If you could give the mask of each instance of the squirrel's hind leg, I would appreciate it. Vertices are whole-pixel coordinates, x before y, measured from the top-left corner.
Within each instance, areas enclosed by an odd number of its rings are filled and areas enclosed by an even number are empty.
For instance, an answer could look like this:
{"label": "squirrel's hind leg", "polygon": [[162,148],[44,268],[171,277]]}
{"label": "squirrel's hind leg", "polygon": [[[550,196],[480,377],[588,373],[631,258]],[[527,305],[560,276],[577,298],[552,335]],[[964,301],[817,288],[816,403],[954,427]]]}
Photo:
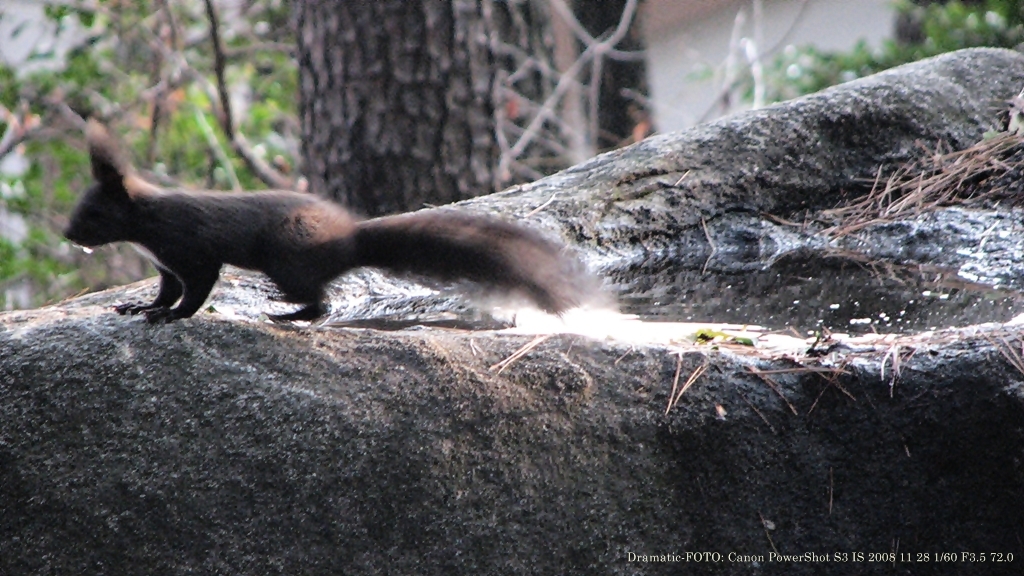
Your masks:
{"label": "squirrel's hind leg", "polygon": [[299,269],[286,269],[268,270],[267,274],[283,294],[282,301],[304,305],[298,310],[290,313],[282,314],[268,315],[270,319],[276,322],[299,320],[314,320],[327,313],[329,309],[324,300],[324,287],[329,280],[310,275],[307,271]]}

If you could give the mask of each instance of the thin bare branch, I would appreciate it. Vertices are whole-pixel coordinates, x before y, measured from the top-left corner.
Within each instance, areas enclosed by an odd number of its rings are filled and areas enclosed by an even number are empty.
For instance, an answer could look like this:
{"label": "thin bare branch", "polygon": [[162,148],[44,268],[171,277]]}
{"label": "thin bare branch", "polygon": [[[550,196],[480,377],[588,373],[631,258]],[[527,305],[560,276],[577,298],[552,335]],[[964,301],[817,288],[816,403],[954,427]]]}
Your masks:
{"label": "thin bare branch", "polygon": [[[581,42],[588,46],[602,42],[591,35],[580,23],[564,0],[550,0],[551,5],[572,29]],[[641,61],[645,56],[644,51],[623,51],[611,47],[604,49],[603,56],[613,59],[624,61]],[[625,22],[624,34],[632,20],[636,5],[630,7],[627,3],[616,29],[622,28]]]}
{"label": "thin bare branch", "polygon": [[6,124],[6,128],[0,140],[0,160],[8,154],[16,147],[39,131],[42,125],[38,116],[31,113],[27,104],[23,104],[16,114],[0,104],[0,119]]}
{"label": "thin bare branch", "polygon": [[232,139],[235,132],[231,110],[230,97],[226,86],[225,73],[226,59],[219,29],[219,19],[216,9],[213,4],[213,0],[204,0],[210,27],[210,38],[214,52],[214,71],[219,95],[220,109],[216,113],[218,120],[228,137]]}
{"label": "thin bare branch", "polygon": [[589,117],[590,125],[589,129],[590,135],[589,139],[595,151],[598,143],[600,133],[599,124],[599,113],[601,86],[601,80],[603,73],[604,58],[598,57],[593,60],[590,75],[591,80],[589,88]]}
{"label": "thin bare branch", "polygon": [[[573,164],[579,163],[594,155],[593,139],[588,137],[594,133],[583,128],[587,125],[585,117],[582,86],[576,82],[568,83],[561,101],[560,112],[556,117],[563,119],[570,128],[562,135],[567,144],[568,153],[567,160]],[[562,74],[572,66],[577,54],[577,41],[566,19],[557,14],[553,14],[551,20],[554,65]]]}
{"label": "thin bare branch", "polygon": [[214,52],[214,72],[217,84],[217,94],[219,98],[219,109],[214,105],[215,113],[234,150],[245,162],[247,166],[258,178],[271,187],[283,189],[295,189],[296,183],[276,170],[257,156],[244,136],[235,128],[230,101],[230,96],[227,88],[225,74],[226,58],[223,44],[220,37],[218,16],[212,0],[204,0],[207,14],[210,24],[210,37]]}
{"label": "thin bare branch", "polygon": [[[617,44],[625,38],[636,12],[638,0],[628,0],[618,23],[613,32],[603,39],[594,38],[585,31],[562,0],[553,0],[552,5],[566,23],[587,47],[571,65],[564,69],[555,86],[514,144],[503,153],[499,165],[499,173],[506,173],[510,171],[511,164],[518,159],[532,142],[539,137],[546,122],[558,117],[556,110],[558,105],[569,92],[580,84],[577,78],[584,67],[590,65],[592,72],[599,73],[596,77],[592,74],[590,81],[591,100],[596,100],[593,96],[593,91],[599,89],[601,67],[593,64],[594,60],[607,57]],[[595,144],[597,135],[591,118],[589,141]],[[592,106],[590,110],[591,115],[595,115]]]}
{"label": "thin bare branch", "polygon": [[237,191],[242,189],[239,181],[229,158],[222,147],[213,130],[202,111],[197,107],[194,111],[194,117],[210,149],[214,154],[220,165],[225,171],[232,189]]}
{"label": "thin bare branch", "polygon": [[[796,15],[780,39],[770,48],[766,50],[762,50],[760,55],[762,60],[776,53],[789,43],[796,28],[804,19],[809,0],[800,0],[800,4]],[[730,81],[724,82],[719,92],[713,100],[711,105],[698,118],[698,123],[703,123],[715,117],[715,112],[720,109],[719,105],[724,103],[726,107],[730,104],[729,98],[732,93],[739,85],[740,81],[733,77]],[[737,15],[737,25],[742,25],[741,18],[745,20],[745,13],[742,9]],[[733,41],[738,42],[738,29],[734,27]],[[733,55],[730,51],[730,55],[723,64],[727,68],[730,64],[729,58]],[[760,41],[757,46],[760,50]]]}

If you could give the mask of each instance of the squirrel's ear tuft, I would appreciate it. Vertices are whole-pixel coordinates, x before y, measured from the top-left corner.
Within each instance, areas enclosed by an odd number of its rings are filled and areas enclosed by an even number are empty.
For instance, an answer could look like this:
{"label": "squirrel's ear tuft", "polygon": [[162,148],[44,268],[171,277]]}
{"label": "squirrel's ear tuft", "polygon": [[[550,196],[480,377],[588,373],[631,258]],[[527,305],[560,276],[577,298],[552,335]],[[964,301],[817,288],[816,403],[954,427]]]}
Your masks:
{"label": "squirrel's ear tuft", "polygon": [[124,179],[130,168],[121,149],[109,133],[105,126],[95,119],[90,119],[87,123],[85,130],[91,161],[93,176],[101,185],[116,186],[123,189]]}

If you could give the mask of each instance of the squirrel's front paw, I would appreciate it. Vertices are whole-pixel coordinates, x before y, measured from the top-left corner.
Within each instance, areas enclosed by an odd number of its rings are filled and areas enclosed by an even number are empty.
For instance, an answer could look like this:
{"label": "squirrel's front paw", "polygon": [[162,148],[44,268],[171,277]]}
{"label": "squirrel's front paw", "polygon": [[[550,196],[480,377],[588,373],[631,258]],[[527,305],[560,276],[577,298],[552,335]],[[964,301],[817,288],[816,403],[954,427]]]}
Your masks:
{"label": "squirrel's front paw", "polygon": [[163,306],[163,307],[150,308],[143,311],[146,317],[147,322],[151,324],[167,323],[177,319],[173,311],[168,307]]}

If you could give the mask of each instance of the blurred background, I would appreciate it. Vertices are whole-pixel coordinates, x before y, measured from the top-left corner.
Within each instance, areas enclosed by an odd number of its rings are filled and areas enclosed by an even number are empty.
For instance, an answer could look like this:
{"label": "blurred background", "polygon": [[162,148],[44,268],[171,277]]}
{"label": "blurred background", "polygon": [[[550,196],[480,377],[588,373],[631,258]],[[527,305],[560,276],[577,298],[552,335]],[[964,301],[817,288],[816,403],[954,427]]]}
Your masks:
{"label": "blurred background", "polygon": [[126,246],[112,246],[86,256],[59,236],[78,193],[92,182],[82,131],[86,117],[99,117],[119,135],[140,174],[162,186],[230,190],[289,188],[332,197],[362,215],[371,216],[451,202],[530,181],[659,132],[681,130],[742,110],[761,107],[938,53],[973,46],[1017,48],[1024,39],[1024,0],[929,2],[920,0],[383,0],[379,2],[319,2],[315,0],[0,0],[0,310],[27,308],[153,275],[152,267]]}

